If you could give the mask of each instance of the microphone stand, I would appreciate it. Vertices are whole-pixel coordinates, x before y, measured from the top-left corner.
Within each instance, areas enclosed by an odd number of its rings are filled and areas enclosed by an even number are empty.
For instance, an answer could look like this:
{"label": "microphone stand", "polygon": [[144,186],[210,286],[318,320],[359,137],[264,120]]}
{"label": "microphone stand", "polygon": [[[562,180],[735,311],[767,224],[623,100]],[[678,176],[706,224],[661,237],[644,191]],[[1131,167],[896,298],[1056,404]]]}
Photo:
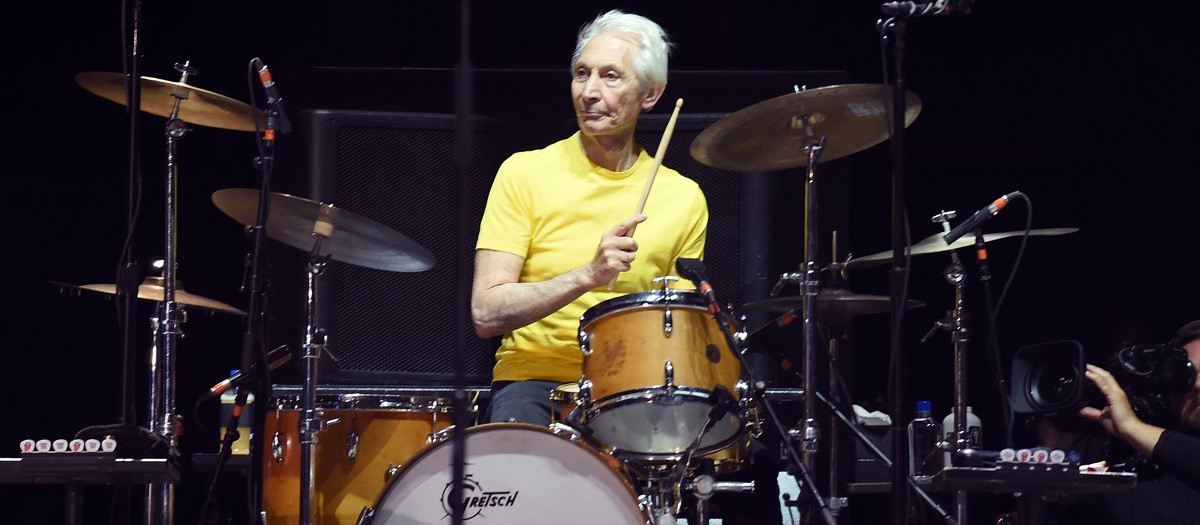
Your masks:
{"label": "microphone stand", "polygon": [[[242,370],[251,375],[253,380],[248,388],[239,389],[234,411],[240,413],[247,397],[242,392],[253,392],[259,401],[271,399],[269,371],[264,352],[262,320],[266,318],[263,308],[263,254],[270,208],[270,193],[278,109],[270,104],[265,115],[265,124],[255,163],[261,173],[259,200],[255,225],[247,233],[251,238],[251,251],[249,259],[249,294],[245,330],[242,339]],[[247,478],[247,491],[249,519],[246,523],[252,524],[261,519],[265,523],[265,515],[261,512],[262,492],[263,449],[260,439],[250,439],[249,474]],[[256,410],[252,415],[251,436],[264,436],[266,410]]]}
{"label": "microphone stand", "polygon": [[242,387],[238,386],[236,390],[235,403],[230,416],[226,424],[224,437],[220,445],[219,451],[213,474],[208,487],[206,497],[200,511],[198,521],[199,525],[205,525],[217,523],[211,513],[218,484],[225,465],[232,453],[232,446],[241,437],[238,430],[239,422],[251,388]]}
{"label": "microphone stand", "polygon": [[[901,341],[902,320],[906,301],[908,267],[905,210],[907,182],[905,135],[905,121],[907,84],[904,75],[904,59],[907,22],[900,16],[879,23],[882,34],[891,33],[893,56],[893,73],[890,133],[893,171],[892,176],[892,266],[889,273],[889,294],[891,298],[890,340],[892,420],[891,430],[894,465],[907,465],[907,437],[903,414],[907,414],[907,355]],[[902,525],[907,522],[908,491],[902,489],[908,477],[902,468],[893,468],[891,478],[892,496],[892,525]]]}
{"label": "microphone stand", "polygon": [[[449,496],[452,525],[461,525],[465,520],[465,490],[467,442],[465,429],[469,426],[466,386],[466,351],[468,334],[461,330],[457,333],[454,356],[454,392],[452,400],[452,420],[457,430],[451,435],[451,479]],[[473,111],[473,70],[470,59],[471,0],[459,0],[460,36],[459,62],[455,71],[455,147],[458,179],[463,186],[471,179],[470,166],[467,160],[471,158],[472,144],[471,115]],[[469,318],[470,308],[467,298],[471,296],[469,279],[459,279],[456,309],[460,318]],[[462,211],[469,208],[468,192],[462,191],[458,193],[459,212],[458,229],[459,235],[465,238],[469,231]],[[459,258],[457,265],[461,269],[465,263]]]}
{"label": "microphone stand", "polygon": [[130,16],[132,20],[132,43],[127,62],[126,89],[129,129],[128,186],[126,228],[126,240],[119,265],[117,283],[119,318],[121,322],[123,350],[120,422],[122,426],[135,426],[134,393],[134,349],[136,345],[136,332],[132,319],[136,311],[137,291],[140,279],[138,264],[133,255],[136,250],[136,226],[140,181],[140,104],[141,96],[140,73],[141,68],[140,47],[141,0],[133,0]]}
{"label": "microphone stand", "polygon": [[[877,26],[885,38],[891,33],[893,57],[890,136],[893,169],[892,190],[892,265],[889,275],[891,306],[891,383],[892,443],[896,464],[901,465],[907,464],[907,437],[903,414],[908,414],[910,405],[907,401],[907,355],[901,341],[902,320],[907,296],[908,261],[906,232],[907,172],[906,128],[905,123],[907,83],[904,73],[904,61],[906,49],[907,18],[960,12],[969,14],[973,0],[938,0],[931,4],[917,4],[913,2],[889,2],[881,5],[881,13],[890,18],[878,21]],[[900,468],[893,468],[891,483],[893,490],[892,515],[894,525],[903,525],[907,520],[908,493],[898,488],[905,484],[906,473]]]}

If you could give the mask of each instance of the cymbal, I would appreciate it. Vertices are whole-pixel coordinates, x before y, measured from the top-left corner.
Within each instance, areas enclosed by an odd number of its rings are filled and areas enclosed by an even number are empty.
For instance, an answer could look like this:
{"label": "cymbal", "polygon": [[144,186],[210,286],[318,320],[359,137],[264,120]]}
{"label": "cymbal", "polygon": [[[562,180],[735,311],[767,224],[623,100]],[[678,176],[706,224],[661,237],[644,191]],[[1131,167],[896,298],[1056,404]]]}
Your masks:
{"label": "cymbal", "polygon": [[[435,264],[433,255],[414,241],[387,226],[345,210],[299,197],[272,192],[266,235],[283,243],[306,252],[311,251],[315,242],[314,228],[320,229],[326,238],[321,244],[319,254],[335,260],[369,268],[401,272],[417,272],[427,270]],[[215,191],[211,199],[220,210],[243,225],[250,226],[256,224],[259,199],[259,190],[233,188]]]}
{"label": "cymbal", "polygon": [[[712,167],[742,171],[765,171],[808,166],[807,134],[803,123],[806,116],[813,133],[812,138],[828,137],[819,161],[833,160],[869,148],[887,139],[889,125],[885,103],[891,99],[890,87],[882,84],[844,84],[811,89],[776,97],[739,110],[722,118],[701,132],[692,142],[689,153],[698,161]],[[906,95],[905,127],[914,121],[922,108],[920,99],[910,91]]]}
{"label": "cymbal", "polygon": [[[177,282],[175,293],[175,299],[177,303],[187,306],[192,306],[220,312],[241,315],[245,315],[244,311],[225,303],[215,300],[192,294],[183,289],[182,283]],[[165,296],[164,279],[161,277],[149,276],[138,287],[137,298],[158,302],[162,302]],[[92,284],[76,286],[65,283],[51,282],[57,286],[68,287],[114,295],[117,295],[117,284]]]}
{"label": "cymbal", "polygon": [[[192,124],[241,131],[256,131],[255,118],[260,129],[265,123],[264,113],[240,101],[187,84],[143,76],[141,80],[141,110],[158,116],[169,117],[175,101],[174,93],[187,97],[180,102],[178,119]],[[77,83],[90,92],[104,98],[124,105],[128,105],[125,84],[125,76],[119,73],[93,71],[78,73],[75,78]]]}
{"label": "cymbal", "polygon": [[[817,297],[817,318],[829,323],[840,324],[856,316],[888,312],[892,309],[890,296],[858,294],[841,288],[827,288],[820,291]],[[781,313],[803,310],[805,296],[785,296],[747,303],[743,306],[743,310]],[[906,304],[907,309],[925,306],[925,302],[909,299]]]}
{"label": "cymbal", "polygon": [[[939,233],[928,237],[910,247],[910,254],[915,255],[944,252],[972,246],[975,240],[973,235],[961,237],[952,244],[947,244],[943,238],[943,234]],[[847,268],[872,266],[892,260],[892,250],[881,252],[849,260],[845,265]],[[1077,232],[1080,228],[1064,228],[1030,229],[1029,236],[1057,236]],[[1016,231],[989,233],[984,234],[984,242],[988,243],[1005,238],[1025,235],[1025,230]]]}

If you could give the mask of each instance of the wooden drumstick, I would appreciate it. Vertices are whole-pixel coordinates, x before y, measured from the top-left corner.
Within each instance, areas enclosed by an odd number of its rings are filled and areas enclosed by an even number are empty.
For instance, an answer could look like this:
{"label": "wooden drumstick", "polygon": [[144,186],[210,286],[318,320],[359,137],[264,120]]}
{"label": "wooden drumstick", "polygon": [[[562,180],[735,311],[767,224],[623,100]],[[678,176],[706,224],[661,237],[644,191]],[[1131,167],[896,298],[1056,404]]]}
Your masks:
{"label": "wooden drumstick", "polygon": [[[646,182],[635,211],[633,215],[642,214],[658,170],[661,165],[681,108],[684,99],[679,98],[676,102],[661,139],[652,164],[650,168]],[[617,280],[617,275],[608,283],[608,290],[613,291]],[[629,230],[626,236],[632,237],[637,226],[635,223]]]}

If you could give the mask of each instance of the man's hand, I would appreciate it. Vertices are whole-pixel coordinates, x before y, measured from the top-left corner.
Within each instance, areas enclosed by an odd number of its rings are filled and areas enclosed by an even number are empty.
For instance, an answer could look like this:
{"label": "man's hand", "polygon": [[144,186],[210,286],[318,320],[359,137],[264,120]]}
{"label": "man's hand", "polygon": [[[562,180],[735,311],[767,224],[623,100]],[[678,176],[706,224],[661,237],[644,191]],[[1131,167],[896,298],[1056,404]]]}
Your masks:
{"label": "man's hand", "polygon": [[637,214],[621,222],[604,234],[601,239],[592,262],[587,267],[593,287],[608,283],[614,279],[619,273],[629,270],[636,256],[637,244],[635,240],[627,234],[636,226],[646,220],[647,216],[643,214]]}

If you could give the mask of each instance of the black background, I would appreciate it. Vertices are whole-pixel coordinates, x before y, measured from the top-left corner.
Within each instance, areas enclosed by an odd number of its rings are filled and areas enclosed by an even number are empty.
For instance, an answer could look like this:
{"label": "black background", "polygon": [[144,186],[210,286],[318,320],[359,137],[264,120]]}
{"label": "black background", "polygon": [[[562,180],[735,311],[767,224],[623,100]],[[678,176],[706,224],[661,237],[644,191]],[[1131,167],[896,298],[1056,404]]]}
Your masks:
{"label": "black background", "polygon": [[[1176,3],[978,1],[972,14],[919,20],[911,23],[906,72],[925,109],[909,131],[908,211],[914,240],[939,232],[927,219],[942,208],[967,214],[1002,194],[1019,189],[1035,202],[1033,228],[1079,227],[1074,235],[1032,239],[997,324],[1006,356],[1021,345],[1058,338],[1079,339],[1095,360],[1124,343],[1165,341],[1177,325],[1200,316],[1194,210],[1197,171],[1193,164],[1196,112],[1194,10]],[[2,395],[11,407],[0,430],[1,456],[15,456],[20,438],[69,437],[85,425],[115,422],[119,414],[120,341],[114,305],[102,295],[67,295],[46,282],[112,283],[126,223],[127,121],[123,107],[90,94],[72,80],[81,71],[120,71],[123,57],[119,1],[23,5],[5,15],[4,152],[0,159],[6,187],[6,346]],[[291,111],[327,107],[453,113],[453,85],[410,85],[396,68],[453,68],[459,59],[459,3],[267,1],[223,4],[146,2],[142,20],[143,75],[174,80],[171,63],[189,60],[201,71],[192,84],[244,101],[250,100],[246,63],[256,55],[269,62]],[[679,44],[670,66],[674,72],[845,71],[852,82],[882,82],[881,52],[875,28],[879,3],[862,1],[747,2],[475,2],[471,18],[472,65],[482,70],[508,70],[519,86],[523,69],[566,71],[578,26],[606,8],[621,7],[658,20]],[[253,135],[199,126],[180,146],[180,278],[190,292],[240,306],[241,261],[247,246],[238,225],[211,206],[209,195],[220,188],[257,186]],[[847,176],[845,198],[820,202],[823,209],[845,210],[840,248],[861,256],[890,248],[890,160],[886,144],[822,165]],[[917,340],[951,304],[952,292],[939,275],[949,258],[942,254],[913,258],[910,292],[929,305],[908,315],[905,329],[913,398],[933,398],[937,413],[947,413],[951,397],[950,343],[943,333],[920,345]],[[181,346],[178,406],[188,420],[193,398],[240,363],[239,320],[192,310]],[[514,90],[477,90],[475,107],[501,108],[514,130],[512,149],[533,148],[563,135],[561,126],[529,124],[565,122],[570,116],[565,73],[559,94],[533,97]],[[161,256],[163,154],[162,117],[143,116],[142,170],[145,184],[138,257],[143,263]],[[887,358],[886,315],[856,321],[853,354],[856,399],[883,396]],[[60,488],[2,485],[0,491],[11,523],[39,523],[59,519]],[[986,446],[1002,446],[1002,416],[988,377],[982,344],[972,349],[972,403],[984,421]],[[793,89],[786,83],[750,86],[718,96],[696,92],[710,107],[685,105],[684,112],[730,112]],[[1010,240],[991,246],[997,292],[1012,270],[1018,242]],[[887,293],[884,267],[853,271],[850,284],[859,293]],[[1023,229],[1027,208],[1020,201],[985,226],[993,232]],[[185,451],[212,451],[216,444],[190,423],[181,445]],[[88,499],[88,522],[105,523],[108,499]],[[800,224],[791,222],[779,244],[800,244]],[[668,88],[665,100],[694,96]],[[151,310],[144,304],[139,316],[148,327]],[[195,491],[201,480],[188,480],[180,489]],[[772,261],[782,271],[799,261]],[[982,308],[972,328],[982,335]],[[215,404],[201,416],[216,419]],[[973,280],[970,298],[982,295]],[[276,180],[290,177],[282,165]]]}

